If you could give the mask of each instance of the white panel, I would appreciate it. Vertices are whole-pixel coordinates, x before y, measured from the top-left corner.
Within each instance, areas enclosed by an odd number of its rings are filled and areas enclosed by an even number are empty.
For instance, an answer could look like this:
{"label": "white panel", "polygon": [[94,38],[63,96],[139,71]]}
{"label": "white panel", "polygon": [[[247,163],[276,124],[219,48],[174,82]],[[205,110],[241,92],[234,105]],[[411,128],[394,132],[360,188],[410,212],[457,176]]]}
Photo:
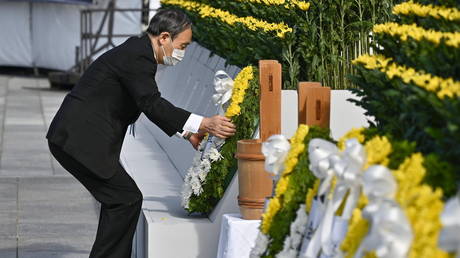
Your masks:
{"label": "white panel", "polygon": [[298,125],[298,95],[296,90],[282,90],[281,113],[281,133],[288,138],[291,138],[295,133],[297,129]]}
{"label": "white panel", "polygon": [[[80,45],[80,10],[86,8],[103,8],[107,7],[108,0],[98,0],[95,5],[79,5],[43,2],[39,3],[0,1],[0,33],[7,36],[0,37],[0,65],[21,66],[31,67],[34,63],[38,67],[62,70],[67,70],[75,64],[75,48]],[[138,35],[141,31],[140,24],[140,12],[115,13],[114,24],[114,33]],[[141,8],[141,1],[137,0],[117,1],[117,8]],[[103,15],[103,12],[93,14],[93,32],[97,31]],[[114,39],[115,45],[119,45],[127,39],[123,37]],[[107,42],[104,38],[98,41],[98,47]],[[107,22],[102,32],[107,35]],[[108,47],[98,54],[93,60],[108,49]]]}
{"label": "white panel", "polygon": [[0,65],[17,66],[23,66],[28,67],[32,66],[32,53],[29,16],[30,11],[28,2],[14,2],[2,1],[0,4],[0,35],[2,35],[0,38]]}
{"label": "white panel", "polygon": [[349,90],[331,90],[331,108],[330,125],[332,137],[337,140],[347,132],[353,128],[368,127],[368,119],[373,120],[373,119],[365,116],[365,110],[348,101],[347,99],[359,99],[356,95],[352,94]]}
{"label": "white panel", "polygon": [[67,70],[75,64],[75,47],[80,44],[80,15],[79,10],[86,6],[64,4],[44,3],[33,3],[32,22],[33,32],[32,36],[33,46],[33,57],[37,67],[48,68],[62,70]]}

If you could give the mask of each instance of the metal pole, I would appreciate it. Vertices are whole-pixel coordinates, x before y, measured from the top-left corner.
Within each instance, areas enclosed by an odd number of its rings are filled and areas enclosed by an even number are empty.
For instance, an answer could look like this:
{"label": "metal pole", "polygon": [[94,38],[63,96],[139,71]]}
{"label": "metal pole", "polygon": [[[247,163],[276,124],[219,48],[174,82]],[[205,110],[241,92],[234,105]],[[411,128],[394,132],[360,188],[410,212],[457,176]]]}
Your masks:
{"label": "metal pole", "polygon": [[[84,10],[81,10],[80,13],[80,48],[83,48],[83,16]],[[79,55],[80,53],[79,66],[79,71],[77,72],[82,73],[83,71],[83,49],[80,49]],[[78,64],[77,62],[76,64]]]}
{"label": "metal pole", "polygon": [[108,43],[113,46],[114,46],[113,42],[112,42],[114,19],[114,18],[115,0],[112,0],[110,3],[109,8],[110,12],[109,16],[108,29]]}
{"label": "metal pole", "polygon": [[[104,14],[98,29],[95,36],[95,40],[91,48],[91,53],[93,53],[95,48],[96,48],[98,42],[100,37],[101,32],[102,34],[103,27],[106,21],[109,11],[109,9],[105,9]],[[110,3],[109,1],[108,8],[110,7]],[[92,14],[94,11],[95,10],[91,10]],[[92,37],[92,34],[91,35]]]}

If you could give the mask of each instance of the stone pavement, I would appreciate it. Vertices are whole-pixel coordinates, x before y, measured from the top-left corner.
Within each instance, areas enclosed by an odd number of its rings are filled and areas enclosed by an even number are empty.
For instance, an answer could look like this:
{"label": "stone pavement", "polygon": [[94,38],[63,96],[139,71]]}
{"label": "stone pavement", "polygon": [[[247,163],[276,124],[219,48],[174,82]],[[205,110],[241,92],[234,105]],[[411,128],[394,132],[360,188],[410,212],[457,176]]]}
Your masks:
{"label": "stone pavement", "polygon": [[78,258],[87,258],[95,237],[97,226],[99,208],[98,204],[85,188],[53,158],[49,151],[45,136],[50,122],[67,92],[50,90],[47,79],[28,78],[0,75],[0,258],[49,258],[53,257]]}

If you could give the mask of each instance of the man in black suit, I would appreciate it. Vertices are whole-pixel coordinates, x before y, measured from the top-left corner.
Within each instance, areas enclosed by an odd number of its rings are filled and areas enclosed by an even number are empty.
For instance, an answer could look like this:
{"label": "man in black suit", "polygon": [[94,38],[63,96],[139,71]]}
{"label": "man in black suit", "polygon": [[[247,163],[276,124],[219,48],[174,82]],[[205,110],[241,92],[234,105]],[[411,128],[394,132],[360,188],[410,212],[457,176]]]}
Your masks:
{"label": "man in black suit", "polygon": [[136,184],[119,163],[119,156],[128,125],[134,123],[142,112],[169,136],[178,135],[188,140],[196,149],[206,132],[222,138],[233,136],[236,129],[229,119],[223,116],[203,117],[174,106],[162,97],[155,82],[156,64],[174,65],[182,59],[186,48],[192,39],[191,21],[184,13],[174,10],[161,10],[151,19],[147,33],[138,37],[131,37],[122,44],[108,51],[95,60],[84,73],[75,87],[65,97],[49,128],[47,135],[50,151],[60,164],[82,183],[101,205],[99,223],[95,241],[90,254],[91,258],[130,258],[132,241],[140,212],[143,196]]}

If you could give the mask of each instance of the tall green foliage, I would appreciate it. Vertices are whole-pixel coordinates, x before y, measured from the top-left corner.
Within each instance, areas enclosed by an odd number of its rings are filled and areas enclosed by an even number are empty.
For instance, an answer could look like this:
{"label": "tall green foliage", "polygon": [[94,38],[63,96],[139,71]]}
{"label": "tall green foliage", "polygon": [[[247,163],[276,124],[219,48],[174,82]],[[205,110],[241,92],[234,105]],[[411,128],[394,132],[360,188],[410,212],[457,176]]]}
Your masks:
{"label": "tall green foliage", "polygon": [[[377,69],[371,69],[361,62],[356,65],[358,72],[351,80],[360,87],[354,91],[363,98],[356,103],[367,110],[368,114],[374,117],[376,122],[374,126],[381,132],[391,135],[397,139],[406,139],[417,143],[416,149],[426,154],[431,162],[429,171],[436,171],[427,175],[425,179],[430,185],[443,188],[446,197],[456,193],[458,183],[460,179],[460,164],[458,160],[460,153],[460,104],[460,99],[458,94],[444,96],[437,94],[436,90],[426,90],[418,84],[426,82],[430,83],[432,89],[442,86],[441,81],[453,80],[457,85],[460,80],[460,47],[449,46],[443,38],[437,45],[426,38],[416,39],[410,36],[405,40],[400,36],[389,33],[376,33],[375,37],[376,43],[375,51],[386,58],[392,58],[387,66],[396,65],[405,67],[431,76],[435,76],[442,79],[416,82],[412,79],[415,75],[409,71],[402,76],[389,77],[390,73]],[[413,25],[423,29],[441,32],[460,32],[460,21],[449,21],[440,17],[427,16],[423,17],[410,13],[395,17],[395,21],[401,24]],[[419,3],[444,5],[450,7],[454,6],[454,1],[415,1]],[[456,92],[456,87],[452,86],[446,90]],[[457,1],[456,7],[460,8],[460,2]]]}
{"label": "tall green foliage", "polygon": [[[284,89],[296,89],[298,81],[320,81],[324,85],[337,89],[350,88],[351,84],[346,78],[347,74],[353,73],[353,68],[350,61],[361,54],[369,52],[370,46],[369,32],[373,24],[388,20],[391,14],[391,8],[397,0],[311,0],[309,10],[304,11],[294,7],[287,8],[283,5],[268,5],[248,1],[236,0],[196,0],[194,1],[227,11],[240,17],[252,17],[269,22],[276,23],[284,22],[292,28],[294,32],[286,34],[284,38],[262,31],[253,31],[240,24],[232,26],[213,18],[202,18],[198,13],[185,10],[194,22],[194,37],[198,42],[222,57],[226,58],[228,63],[242,67],[250,64],[257,65],[259,59],[272,59],[281,60],[283,67]],[[167,8],[180,8],[173,5],[163,5]]]}

